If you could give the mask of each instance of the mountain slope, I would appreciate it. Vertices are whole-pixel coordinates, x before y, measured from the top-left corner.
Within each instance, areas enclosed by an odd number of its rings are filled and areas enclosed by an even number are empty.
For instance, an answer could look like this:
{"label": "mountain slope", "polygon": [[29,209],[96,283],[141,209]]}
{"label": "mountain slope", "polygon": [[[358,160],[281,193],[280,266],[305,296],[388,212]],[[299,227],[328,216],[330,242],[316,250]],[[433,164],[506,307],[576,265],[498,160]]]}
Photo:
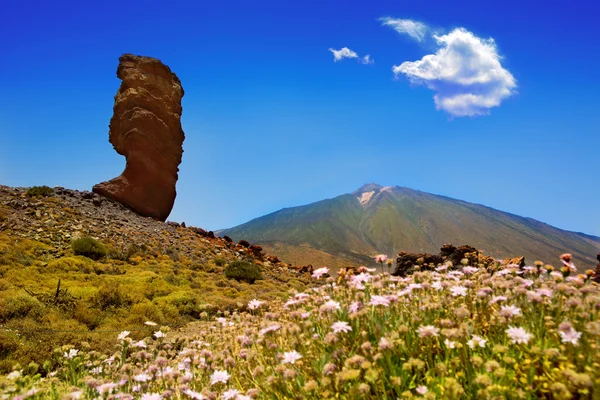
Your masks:
{"label": "mountain slope", "polygon": [[443,243],[470,244],[495,258],[524,255],[529,263],[539,259],[553,264],[561,253],[572,252],[579,269],[594,268],[596,254],[600,248],[600,238],[593,236],[562,230],[536,220],[496,210],[485,206],[401,187],[384,187],[374,184],[368,184],[354,192],[303,206],[287,208],[220,232],[235,239],[245,238],[258,243],[270,251],[277,247],[277,253],[288,262],[320,264],[320,259],[327,259],[329,255],[343,257],[341,264],[347,263],[360,264],[367,262],[374,254],[383,253],[394,255],[400,251],[437,253]]}

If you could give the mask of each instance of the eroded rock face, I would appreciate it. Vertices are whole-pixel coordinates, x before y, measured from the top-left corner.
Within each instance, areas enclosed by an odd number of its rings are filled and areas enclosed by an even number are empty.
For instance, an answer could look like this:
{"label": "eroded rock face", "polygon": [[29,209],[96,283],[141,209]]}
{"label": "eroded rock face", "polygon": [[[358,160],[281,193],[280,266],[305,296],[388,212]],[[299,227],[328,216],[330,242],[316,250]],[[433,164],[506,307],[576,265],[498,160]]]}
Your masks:
{"label": "eroded rock face", "polygon": [[109,125],[109,140],[117,152],[126,157],[126,167],[121,175],[109,181],[98,184],[93,187],[93,192],[119,202],[141,215],[165,221],[172,209],[176,195],[176,184],[178,177],[178,167],[182,159],[184,135],[180,120],[182,112],[181,100],[184,94],[180,80],[166,65],[154,58],[125,54],[120,57],[117,76],[123,81],[115,97],[114,112]]}

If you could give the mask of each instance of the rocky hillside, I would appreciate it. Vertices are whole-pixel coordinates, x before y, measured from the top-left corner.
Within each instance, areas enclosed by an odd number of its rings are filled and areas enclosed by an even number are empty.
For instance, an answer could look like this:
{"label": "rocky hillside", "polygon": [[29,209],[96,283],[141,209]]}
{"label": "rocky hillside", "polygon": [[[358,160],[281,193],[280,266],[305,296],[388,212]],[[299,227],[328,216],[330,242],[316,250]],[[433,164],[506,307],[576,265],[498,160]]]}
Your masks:
{"label": "rocky hillside", "polygon": [[[163,222],[140,216],[121,205],[91,192],[80,192],[62,188],[30,190],[0,186],[0,373],[8,372],[17,361],[23,366],[34,360],[40,365],[47,360],[55,346],[85,342],[92,344],[101,351],[110,351],[112,344],[106,340],[106,332],[129,330],[135,336],[146,336],[153,327],[145,325],[146,320],[172,327],[183,327],[187,322],[247,308],[248,302],[256,297],[265,300],[286,297],[290,291],[304,290],[309,274],[264,253],[261,248],[243,241],[236,244],[228,238],[220,238],[200,228],[187,226],[183,223]],[[84,256],[71,245],[76,238],[99,242],[104,252],[98,257]],[[263,278],[255,281],[233,278],[227,272],[232,265],[241,265],[254,271]],[[45,347],[37,349],[43,341]]]}
{"label": "rocky hillside", "polygon": [[393,257],[401,251],[420,253],[436,253],[443,244],[447,243],[471,245],[488,255],[499,258],[525,256],[527,262],[532,263],[536,260],[554,262],[561,253],[573,253],[575,264],[582,270],[596,267],[595,257],[600,247],[600,237],[562,230],[541,222],[468,202],[400,187],[385,187],[375,184],[368,184],[354,192],[303,206],[284,209],[221,232],[235,239],[243,237],[258,243],[267,249],[277,249],[277,253],[290,262],[321,265],[324,260],[337,260],[340,264],[349,263],[361,264],[371,262],[374,254],[385,253]]}

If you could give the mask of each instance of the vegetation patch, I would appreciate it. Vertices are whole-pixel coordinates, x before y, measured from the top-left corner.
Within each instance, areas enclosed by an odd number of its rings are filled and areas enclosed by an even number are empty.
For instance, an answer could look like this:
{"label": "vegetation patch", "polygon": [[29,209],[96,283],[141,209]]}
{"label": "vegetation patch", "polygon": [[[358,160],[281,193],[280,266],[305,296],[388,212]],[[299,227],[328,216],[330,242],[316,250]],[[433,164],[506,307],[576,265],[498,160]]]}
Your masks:
{"label": "vegetation patch", "polygon": [[93,238],[89,237],[82,237],[72,241],[72,248],[75,255],[83,256],[89,258],[93,260],[98,260],[106,256],[108,253],[106,246],[97,240]]}
{"label": "vegetation patch", "polygon": [[236,261],[227,265],[224,271],[225,276],[230,279],[234,279],[239,281],[243,281],[252,284],[257,280],[263,279],[260,267],[255,264],[245,261]]}
{"label": "vegetation patch", "polygon": [[54,189],[44,185],[45,186],[34,186],[28,189],[26,193],[28,197],[45,197],[52,196],[54,193]]}

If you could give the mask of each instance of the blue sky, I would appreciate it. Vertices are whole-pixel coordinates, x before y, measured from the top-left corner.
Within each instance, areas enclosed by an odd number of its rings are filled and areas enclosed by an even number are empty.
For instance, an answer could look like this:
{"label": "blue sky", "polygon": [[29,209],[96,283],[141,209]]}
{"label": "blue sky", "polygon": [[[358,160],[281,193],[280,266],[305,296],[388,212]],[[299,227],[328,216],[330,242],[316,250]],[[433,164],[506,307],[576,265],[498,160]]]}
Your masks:
{"label": "blue sky", "polygon": [[[600,112],[597,40],[600,30],[596,20],[599,10],[593,1],[529,2],[433,1],[316,1],[84,2],[7,0],[0,16],[0,183],[12,186],[51,185],[83,190],[121,174],[125,161],[108,142],[108,125],[119,83],[116,72],[119,55],[129,53],[158,57],[180,77],[184,88],[182,125],[186,135],[176,203],[170,219],[211,229],[226,228],[284,207],[299,205],[353,191],[367,181],[408,187],[478,203],[546,222],[558,227],[600,236]],[[459,82],[464,71],[448,74],[450,64],[438,52],[450,47],[451,33],[468,32],[476,45],[494,40],[491,64],[471,63],[469,57],[488,58],[469,47],[456,47],[460,65],[474,67],[476,76],[487,77],[493,68],[492,85],[466,86]],[[410,20],[425,25],[422,41],[392,26],[384,21]],[[499,104],[492,107],[457,107],[454,96],[475,91],[481,104]],[[346,47],[358,56],[335,61],[330,48],[337,51]],[[435,57],[428,69],[417,62],[427,55]],[[434,94],[449,102],[436,109]],[[360,63],[368,53],[373,64]]]}

